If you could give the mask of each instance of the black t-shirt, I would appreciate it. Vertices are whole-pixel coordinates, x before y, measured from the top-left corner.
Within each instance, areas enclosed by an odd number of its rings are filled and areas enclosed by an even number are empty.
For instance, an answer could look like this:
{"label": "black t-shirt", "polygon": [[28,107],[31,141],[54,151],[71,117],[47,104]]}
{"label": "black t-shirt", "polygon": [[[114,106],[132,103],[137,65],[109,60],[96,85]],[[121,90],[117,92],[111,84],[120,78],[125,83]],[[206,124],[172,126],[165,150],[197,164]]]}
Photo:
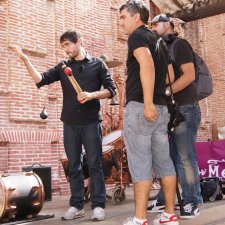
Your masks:
{"label": "black t-shirt", "polygon": [[[171,58],[172,63],[173,65],[175,76],[175,80],[177,80],[182,74],[180,67],[183,64],[194,62],[193,56],[193,52],[189,44],[186,40],[179,38],[178,39],[174,44],[173,49],[174,47],[174,59]],[[174,94],[175,101],[176,101],[178,105],[182,105],[191,104],[197,101],[196,94],[196,89],[194,83],[192,83],[182,90]],[[173,43],[169,44],[168,45],[170,51],[171,51],[170,47]]]}
{"label": "black t-shirt", "polygon": [[[169,55],[167,47],[163,40],[157,43],[159,37],[157,34],[150,30],[145,26],[140,26],[129,36],[128,41],[128,50],[127,67],[127,71],[128,75],[126,83],[126,98],[127,102],[132,101],[143,102],[143,91],[140,76],[140,66],[133,54],[134,50],[141,47],[145,47],[149,49],[151,53],[154,62],[155,70],[155,80],[154,93],[153,100],[154,104],[161,105],[166,105],[165,89],[166,87],[166,76],[168,69],[169,59]],[[155,47],[158,46],[158,48]]]}

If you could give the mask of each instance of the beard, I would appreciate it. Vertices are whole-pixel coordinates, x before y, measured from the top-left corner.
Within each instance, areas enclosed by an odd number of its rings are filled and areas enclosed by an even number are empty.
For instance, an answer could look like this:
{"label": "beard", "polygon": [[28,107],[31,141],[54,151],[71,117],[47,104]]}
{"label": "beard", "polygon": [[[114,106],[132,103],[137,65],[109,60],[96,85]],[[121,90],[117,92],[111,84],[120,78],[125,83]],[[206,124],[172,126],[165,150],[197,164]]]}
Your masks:
{"label": "beard", "polygon": [[175,39],[177,37],[176,33],[170,33],[168,34],[167,34],[163,36],[163,40],[168,44],[172,43]]}
{"label": "beard", "polygon": [[68,52],[66,53],[70,59],[72,59],[76,58],[79,54],[80,53],[74,52]]}

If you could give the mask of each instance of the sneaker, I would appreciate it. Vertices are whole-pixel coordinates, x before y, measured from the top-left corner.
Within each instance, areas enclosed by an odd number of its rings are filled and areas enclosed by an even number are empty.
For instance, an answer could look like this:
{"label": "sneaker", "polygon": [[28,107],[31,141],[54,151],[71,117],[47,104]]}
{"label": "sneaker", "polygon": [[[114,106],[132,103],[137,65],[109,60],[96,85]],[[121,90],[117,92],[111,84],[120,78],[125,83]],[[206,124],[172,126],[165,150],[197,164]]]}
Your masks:
{"label": "sneaker", "polygon": [[165,210],[165,205],[161,203],[156,200],[154,200],[151,205],[147,208],[147,212],[149,213],[154,212],[163,212],[164,208]]}
{"label": "sneaker", "polygon": [[163,214],[165,213],[162,213],[162,214],[158,216],[158,218],[153,221],[153,225],[162,225],[160,224],[167,225],[179,225],[179,223],[176,215],[174,213],[172,216],[168,217]]}
{"label": "sneaker", "polygon": [[93,209],[92,220],[93,221],[103,221],[105,218],[105,213],[104,209],[100,207],[97,207]]}
{"label": "sneaker", "polygon": [[196,217],[199,216],[200,213],[198,208],[197,205],[196,205],[192,203],[188,203],[190,204],[186,204],[184,207],[184,211],[180,216],[181,219],[191,219]]}
{"label": "sneaker", "polygon": [[127,220],[123,222],[123,225],[148,225],[148,224],[147,220],[142,223],[142,224],[137,222],[133,222],[133,218],[128,218]]}
{"label": "sneaker", "polygon": [[85,216],[84,215],[84,209],[78,210],[78,209],[74,207],[70,207],[66,213],[65,213],[63,217],[60,218],[63,220],[71,220]]}

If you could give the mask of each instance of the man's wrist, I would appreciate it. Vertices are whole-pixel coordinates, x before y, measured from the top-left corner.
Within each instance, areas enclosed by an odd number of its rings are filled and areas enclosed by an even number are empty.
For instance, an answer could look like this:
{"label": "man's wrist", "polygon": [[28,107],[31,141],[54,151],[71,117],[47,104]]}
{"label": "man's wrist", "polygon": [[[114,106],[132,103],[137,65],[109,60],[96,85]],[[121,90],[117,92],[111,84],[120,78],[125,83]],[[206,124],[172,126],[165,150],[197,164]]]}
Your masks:
{"label": "man's wrist", "polygon": [[151,103],[144,103],[144,108],[149,108],[150,106],[150,108],[155,105],[154,104],[153,102]]}
{"label": "man's wrist", "polygon": [[91,99],[98,99],[98,91],[94,92],[92,92],[91,95]]}
{"label": "man's wrist", "polygon": [[26,63],[29,61],[29,58],[27,57],[23,57],[22,60],[25,64]]}
{"label": "man's wrist", "polygon": [[147,106],[154,105],[154,103],[152,102],[150,103],[145,103],[143,104]]}

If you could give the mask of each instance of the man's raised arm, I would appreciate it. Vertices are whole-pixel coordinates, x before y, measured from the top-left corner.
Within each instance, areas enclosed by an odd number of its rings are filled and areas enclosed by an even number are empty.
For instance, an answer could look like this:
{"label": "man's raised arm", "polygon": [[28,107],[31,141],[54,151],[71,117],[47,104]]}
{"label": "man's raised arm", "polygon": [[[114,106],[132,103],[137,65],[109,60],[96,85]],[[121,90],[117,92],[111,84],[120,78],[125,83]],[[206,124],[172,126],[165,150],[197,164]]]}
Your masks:
{"label": "man's raised arm", "polygon": [[27,55],[23,53],[21,48],[19,46],[15,45],[13,46],[13,50],[17,53],[18,57],[22,60],[27,69],[28,72],[33,79],[35,83],[39,83],[42,79],[42,76],[41,75],[32,64],[29,59]]}

